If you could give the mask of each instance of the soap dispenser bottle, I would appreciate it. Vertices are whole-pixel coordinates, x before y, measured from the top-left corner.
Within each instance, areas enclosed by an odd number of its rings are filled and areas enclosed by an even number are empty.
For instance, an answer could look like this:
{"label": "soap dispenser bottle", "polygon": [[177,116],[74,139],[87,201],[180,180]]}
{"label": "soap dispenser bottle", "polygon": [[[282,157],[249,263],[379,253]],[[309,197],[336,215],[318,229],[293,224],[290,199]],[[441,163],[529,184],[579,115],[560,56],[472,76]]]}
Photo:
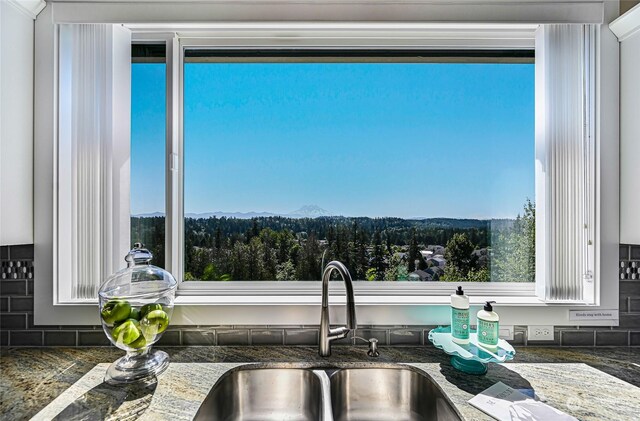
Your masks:
{"label": "soap dispenser bottle", "polygon": [[487,301],[484,306],[477,314],[477,340],[480,345],[486,348],[493,349],[497,348],[499,336],[499,317],[497,313],[493,311],[492,303],[496,301]]}
{"label": "soap dispenser bottle", "polygon": [[469,344],[469,300],[468,296],[464,295],[464,291],[460,285],[451,297],[451,327],[452,341],[459,344]]}

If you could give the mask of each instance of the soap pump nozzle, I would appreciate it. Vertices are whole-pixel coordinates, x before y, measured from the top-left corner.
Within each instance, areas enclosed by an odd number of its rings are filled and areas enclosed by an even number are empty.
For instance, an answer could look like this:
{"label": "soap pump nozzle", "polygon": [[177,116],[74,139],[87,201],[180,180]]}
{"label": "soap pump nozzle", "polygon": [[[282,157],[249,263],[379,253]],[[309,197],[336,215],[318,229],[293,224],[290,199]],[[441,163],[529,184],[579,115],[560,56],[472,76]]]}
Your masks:
{"label": "soap pump nozzle", "polygon": [[496,303],[496,301],[486,301],[486,302],[484,306],[484,310],[492,313],[493,309],[492,303]]}

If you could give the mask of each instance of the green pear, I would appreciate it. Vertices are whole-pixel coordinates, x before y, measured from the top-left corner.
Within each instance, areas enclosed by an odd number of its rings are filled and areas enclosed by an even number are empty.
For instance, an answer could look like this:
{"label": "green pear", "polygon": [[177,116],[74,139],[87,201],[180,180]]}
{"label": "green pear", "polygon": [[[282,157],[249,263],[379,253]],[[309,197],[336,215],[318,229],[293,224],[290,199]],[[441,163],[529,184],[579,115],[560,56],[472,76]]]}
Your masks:
{"label": "green pear", "polygon": [[101,311],[101,315],[104,321],[108,324],[112,324],[126,320],[129,316],[131,311],[131,306],[127,301],[121,300],[111,300],[103,306]]}
{"label": "green pear", "polygon": [[137,320],[133,319],[129,319],[116,326],[112,331],[112,336],[116,343],[121,343],[127,345],[134,343],[142,334],[140,324]]}
{"label": "green pear", "polygon": [[134,319],[139,321],[141,318],[142,317],[141,312],[140,310],[132,307],[131,310],[129,317],[130,319]]}
{"label": "green pear", "polygon": [[147,343],[146,339],[145,339],[144,335],[141,334],[135,341],[127,345],[130,347],[136,349],[141,349],[145,347]]}
{"label": "green pear", "polygon": [[169,317],[167,313],[163,310],[153,310],[147,314],[141,319],[140,323],[143,333],[146,338],[152,338],[156,335],[165,331],[169,324]]}
{"label": "green pear", "polygon": [[161,304],[157,303],[153,303],[151,304],[147,304],[143,306],[140,310],[140,315],[142,319],[145,316],[150,312],[156,310],[163,310]]}

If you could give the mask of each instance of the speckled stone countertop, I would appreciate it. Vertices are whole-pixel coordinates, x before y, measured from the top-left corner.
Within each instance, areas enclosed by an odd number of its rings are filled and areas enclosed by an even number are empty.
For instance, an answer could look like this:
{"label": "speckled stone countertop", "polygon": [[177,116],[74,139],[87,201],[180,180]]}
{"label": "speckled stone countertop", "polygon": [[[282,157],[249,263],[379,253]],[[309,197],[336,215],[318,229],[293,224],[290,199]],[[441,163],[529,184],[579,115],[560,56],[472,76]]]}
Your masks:
{"label": "speckled stone countertop", "polygon": [[467,403],[468,399],[499,381],[518,389],[532,389],[545,402],[582,420],[637,420],[640,413],[640,348],[519,348],[515,361],[501,365],[491,364],[485,376],[471,376],[458,372],[450,366],[448,356],[431,346],[415,347],[381,347],[381,356],[375,360],[366,356],[366,347],[334,346],[331,358],[320,358],[315,347],[254,346],[250,347],[196,347],[164,348],[171,356],[172,362],[168,370],[153,383],[143,386],[113,387],[101,382],[107,365],[124,354],[115,348],[26,348],[2,349],[0,356],[0,418],[4,420],[35,419],[111,419],[186,420],[192,418],[214,383],[226,372],[240,365],[250,363],[260,366],[295,367],[344,367],[400,364],[411,365],[432,377],[464,419],[471,420],[491,419]]}

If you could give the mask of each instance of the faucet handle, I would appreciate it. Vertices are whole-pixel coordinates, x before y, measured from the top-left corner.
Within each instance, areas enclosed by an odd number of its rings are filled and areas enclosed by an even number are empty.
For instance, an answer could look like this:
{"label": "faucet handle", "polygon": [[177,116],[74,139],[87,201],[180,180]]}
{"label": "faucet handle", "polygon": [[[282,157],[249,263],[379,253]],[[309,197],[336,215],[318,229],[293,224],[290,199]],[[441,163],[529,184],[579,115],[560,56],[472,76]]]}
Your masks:
{"label": "faucet handle", "polygon": [[334,329],[329,329],[329,339],[331,340],[340,339],[345,337],[349,334],[350,330],[349,328],[342,326],[344,327],[332,328]]}

